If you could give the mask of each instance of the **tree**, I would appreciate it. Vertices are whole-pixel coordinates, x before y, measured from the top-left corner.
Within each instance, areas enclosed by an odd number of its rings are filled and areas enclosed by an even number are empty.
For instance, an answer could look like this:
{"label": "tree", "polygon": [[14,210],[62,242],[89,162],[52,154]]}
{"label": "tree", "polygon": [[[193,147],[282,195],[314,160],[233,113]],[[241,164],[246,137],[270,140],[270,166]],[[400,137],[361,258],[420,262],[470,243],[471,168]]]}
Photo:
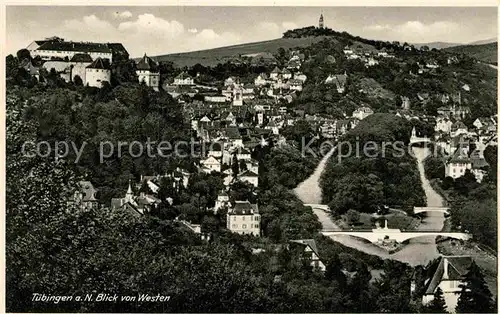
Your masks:
{"label": "tree", "polygon": [[83,86],[83,82],[82,78],[79,75],[75,75],[73,81],[76,86]]}
{"label": "tree", "polygon": [[492,299],[492,295],[487,286],[480,268],[473,261],[466,275],[464,276],[463,283],[458,286],[461,288],[459,294],[458,302],[455,310],[459,313],[489,313],[494,312]]}
{"label": "tree", "polygon": [[442,289],[439,286],[434,293],[434,298],[425,308],[425,312],[428,313],[447,313],[446,307],[447,308],[444,298]]}
{"label": "tree", "polygon": [[31,56],[29,50],[25,49],[19,49],[16,54],[19,61],[24,61],[22,60],[27,59],[31,60]]}
{"label": "tree", "polygon": [[231,166],[233,179],[234,178],[237,178],[239,174],[240,167],[236,152],[233,155]]}
{"label": "tree", "polygon": [[346,218],[347,218],[349,224],[353,225],[360,221],[360,214],[358,211],[351,209],[349,209],[346,214]]}

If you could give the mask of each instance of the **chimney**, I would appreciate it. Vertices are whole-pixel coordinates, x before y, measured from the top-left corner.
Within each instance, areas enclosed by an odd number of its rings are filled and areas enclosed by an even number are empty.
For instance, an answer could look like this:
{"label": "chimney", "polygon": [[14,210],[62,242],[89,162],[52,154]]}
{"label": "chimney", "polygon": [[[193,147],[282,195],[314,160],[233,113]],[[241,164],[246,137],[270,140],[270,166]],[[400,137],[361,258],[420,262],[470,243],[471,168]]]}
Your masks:
{"label": "chimney", "polygon": [[443,265],[444,265],[443,277],[441,278],[446,279],[448,279],[449,278],[448,273],[448,265],[449,267],[448,263],[449,263],[447,258],[445,257],[443,257],[444,261]]}

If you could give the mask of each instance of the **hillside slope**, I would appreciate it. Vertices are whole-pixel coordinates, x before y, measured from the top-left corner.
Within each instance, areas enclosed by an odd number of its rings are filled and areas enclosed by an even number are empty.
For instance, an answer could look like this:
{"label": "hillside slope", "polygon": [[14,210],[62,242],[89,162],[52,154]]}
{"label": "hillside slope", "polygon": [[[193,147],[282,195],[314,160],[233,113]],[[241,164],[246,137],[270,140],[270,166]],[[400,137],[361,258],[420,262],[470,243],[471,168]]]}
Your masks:
{"label": "hillside slope", "polygon": [[465,45],[447,48],[443,49],[444,51],[449,52],[461,54],[465,54],[478,60],[483,62],[493,64],[497,64],[498,60],[497,48],[498,42],[493,42],[495,43],[491,43],[479,45]]}
{"label": "hillside slope", "polygon": [[219,63],[223,63],[232,57],[260,53],[274,53],[281,47],[285,49],[308,46],[323,39],[325,37],[308,37],[306,38],[282,38],[266,41],[242,44],[238,45],[217,48],[206,50],[172,54],[157,56],[154,58],[158,61],[172,61],[177,67],[192,66],[199,63],[205,66],[214,66]]}

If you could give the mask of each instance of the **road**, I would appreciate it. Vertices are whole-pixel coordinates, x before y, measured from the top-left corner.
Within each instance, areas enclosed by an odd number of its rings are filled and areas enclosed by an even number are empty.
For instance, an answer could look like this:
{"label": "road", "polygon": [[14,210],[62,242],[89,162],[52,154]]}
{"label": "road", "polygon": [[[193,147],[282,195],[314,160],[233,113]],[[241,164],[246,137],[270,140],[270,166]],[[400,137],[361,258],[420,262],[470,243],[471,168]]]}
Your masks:
{"label": "road", "polygon": [[[349,236],[339,235],[334,237],[336,241],[346,246],[351,247],[372,255],[376,255],[385,259],[392,259],[408,263],[413,266],[426,264],[439,256],[435,242],[435,237],[431,236],[413,239],[402,249],[394,254],[390,254],[385,250],[373,244]],[[299,198],[305,203],[317,204],[321,204],[322,194],[319,184],[320,177],[325,168],[327,160],[333,152],[333,149],[322,159],[312,175],[298,186],[294,191]],[[427,206],[443,206],[443,200],[439,194],[433,190],[429,182],[424,175],[423,161],[430,152],[429,149],[414,147],[413,151],[418,163],[418,168],[424,191],[427,198]],[[426,231],[440,231],[443,226],[445,216],[441,213],[428,213],[417,230]],[[312,208],[322,225],[324,230],[340,230],[340,228],[333,223],[328,214],[321,210]]]}

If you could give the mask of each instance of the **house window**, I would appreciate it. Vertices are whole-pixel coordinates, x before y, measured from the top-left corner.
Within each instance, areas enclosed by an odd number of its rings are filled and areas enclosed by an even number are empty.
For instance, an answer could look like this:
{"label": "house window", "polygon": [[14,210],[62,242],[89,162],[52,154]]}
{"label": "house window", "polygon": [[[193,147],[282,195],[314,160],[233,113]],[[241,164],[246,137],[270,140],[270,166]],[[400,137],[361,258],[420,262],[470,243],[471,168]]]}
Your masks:
{"label": "house window", "polygon": [[246,224],[243,224],[242,227],[244,229],[246,229]]}
{"label": "house window", "polygon": [[245,221],[245,217],[243,215],[242,220]]}
{"label": "house window", "polygon": [[255,219],[255,221],[259,221],[259,216],[257,216],[253,219]]}
{"label": "house window", "polygon": [[237,224],[233,224],[232,227],[232,228],[236,229],[237,228]]}
{"label": "house window", "polygon": [[257,228],[259,228],[259,224],[255,224],[255,228],[259,229]]}

